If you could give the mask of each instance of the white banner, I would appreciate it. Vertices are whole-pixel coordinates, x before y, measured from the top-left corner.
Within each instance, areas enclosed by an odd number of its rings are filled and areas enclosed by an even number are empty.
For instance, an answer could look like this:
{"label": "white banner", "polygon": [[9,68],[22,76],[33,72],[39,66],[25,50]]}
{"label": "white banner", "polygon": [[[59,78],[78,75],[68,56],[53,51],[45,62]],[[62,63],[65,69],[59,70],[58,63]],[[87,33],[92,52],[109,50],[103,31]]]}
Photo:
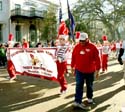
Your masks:
{"label": "white banner", "polygon": [[33,76],[38,76],[50,79],[53,78],[57,79],[57,68],[55,60],[55,56],[56,48],[31,48],[27,49],[19,48],[13,48],[9,49],[9,55],[10,59],[13,63],[14,66],[17,73],[24,74],[25,76],[25,74]]}

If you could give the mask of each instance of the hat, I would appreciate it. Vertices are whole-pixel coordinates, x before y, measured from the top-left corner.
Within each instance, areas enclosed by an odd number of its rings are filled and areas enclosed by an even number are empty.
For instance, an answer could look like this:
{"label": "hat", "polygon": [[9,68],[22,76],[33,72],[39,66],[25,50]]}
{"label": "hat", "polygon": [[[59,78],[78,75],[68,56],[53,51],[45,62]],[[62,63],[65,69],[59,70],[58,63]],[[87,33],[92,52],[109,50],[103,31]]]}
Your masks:
{"label": "hat", "polygon": [[77,31],[76,34],[76,39],[79,39],[80,35],[80,32]]}
{"label": "hat", "polygon": [[80,40],[86,40],[88,38],[88,34],[86,33],[82,33],[84,32],[80,33],[79,41]]}
{"label": "hat", "polygon": [[102,38],[103,41],[107,41],[108,40],[106,35],[103,35]]}

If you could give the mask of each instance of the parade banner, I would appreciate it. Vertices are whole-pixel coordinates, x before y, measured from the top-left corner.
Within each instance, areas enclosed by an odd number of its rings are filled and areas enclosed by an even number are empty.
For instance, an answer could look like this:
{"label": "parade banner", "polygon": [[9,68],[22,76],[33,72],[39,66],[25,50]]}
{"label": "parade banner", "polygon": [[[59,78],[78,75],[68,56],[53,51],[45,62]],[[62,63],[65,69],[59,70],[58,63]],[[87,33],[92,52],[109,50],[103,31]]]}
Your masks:
{"label": "parade banner", "polygon": [[51,80],[57,80],[57,68],[56,64],[55,59],[56,48],[40,48],[42,49],[36,48],[30,48],[26,49],[20,48],[9,48],[8,54],[7,54],[9,58],[8,59],[12,61],[14,67],[17,74],[32,76],[36,77],[43,78]]}

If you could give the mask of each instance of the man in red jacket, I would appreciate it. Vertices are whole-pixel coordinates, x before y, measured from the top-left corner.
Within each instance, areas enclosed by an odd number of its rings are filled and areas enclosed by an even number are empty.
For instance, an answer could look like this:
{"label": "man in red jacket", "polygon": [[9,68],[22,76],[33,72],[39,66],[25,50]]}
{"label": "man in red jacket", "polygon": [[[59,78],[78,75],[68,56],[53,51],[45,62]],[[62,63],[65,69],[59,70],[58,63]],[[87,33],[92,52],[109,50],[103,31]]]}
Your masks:
{"label": "man in red jacket", "polygon": [[74,106],[77,107],[84,109],[87,109],[85,105],[83,103],[82,105],[83,89],[84,84],[86,81],[87,93],[88,103],[93,103],[93,88],[94,74],[95,74],[97,78],[98,76],[101,65],[99,55],[99,53],[95,45],[90,42],[88,38],[88,34],[86,33],[80,33],[79,42],[74,48],[72,54],[72,58],[71,63],[72,73],[75,73],[76,79],[76,89]]}

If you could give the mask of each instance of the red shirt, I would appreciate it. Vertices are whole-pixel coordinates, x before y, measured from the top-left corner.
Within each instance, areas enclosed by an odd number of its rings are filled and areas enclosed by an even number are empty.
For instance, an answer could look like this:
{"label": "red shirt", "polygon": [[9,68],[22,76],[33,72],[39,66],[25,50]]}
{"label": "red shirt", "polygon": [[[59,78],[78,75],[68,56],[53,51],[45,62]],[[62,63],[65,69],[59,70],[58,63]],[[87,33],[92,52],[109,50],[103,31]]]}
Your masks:
{"label": "red shirt", "polygon": [[95,45],[89,42],[84,45],[82,46],[79,42],[75,47],[72,54],[71,67],[73,68],[76,67],[74,68],[80,71],[80,72],[87,73],[91,73],[96,71],[94,70],[100,70],[101,65],[99,55],[99,53]]}

